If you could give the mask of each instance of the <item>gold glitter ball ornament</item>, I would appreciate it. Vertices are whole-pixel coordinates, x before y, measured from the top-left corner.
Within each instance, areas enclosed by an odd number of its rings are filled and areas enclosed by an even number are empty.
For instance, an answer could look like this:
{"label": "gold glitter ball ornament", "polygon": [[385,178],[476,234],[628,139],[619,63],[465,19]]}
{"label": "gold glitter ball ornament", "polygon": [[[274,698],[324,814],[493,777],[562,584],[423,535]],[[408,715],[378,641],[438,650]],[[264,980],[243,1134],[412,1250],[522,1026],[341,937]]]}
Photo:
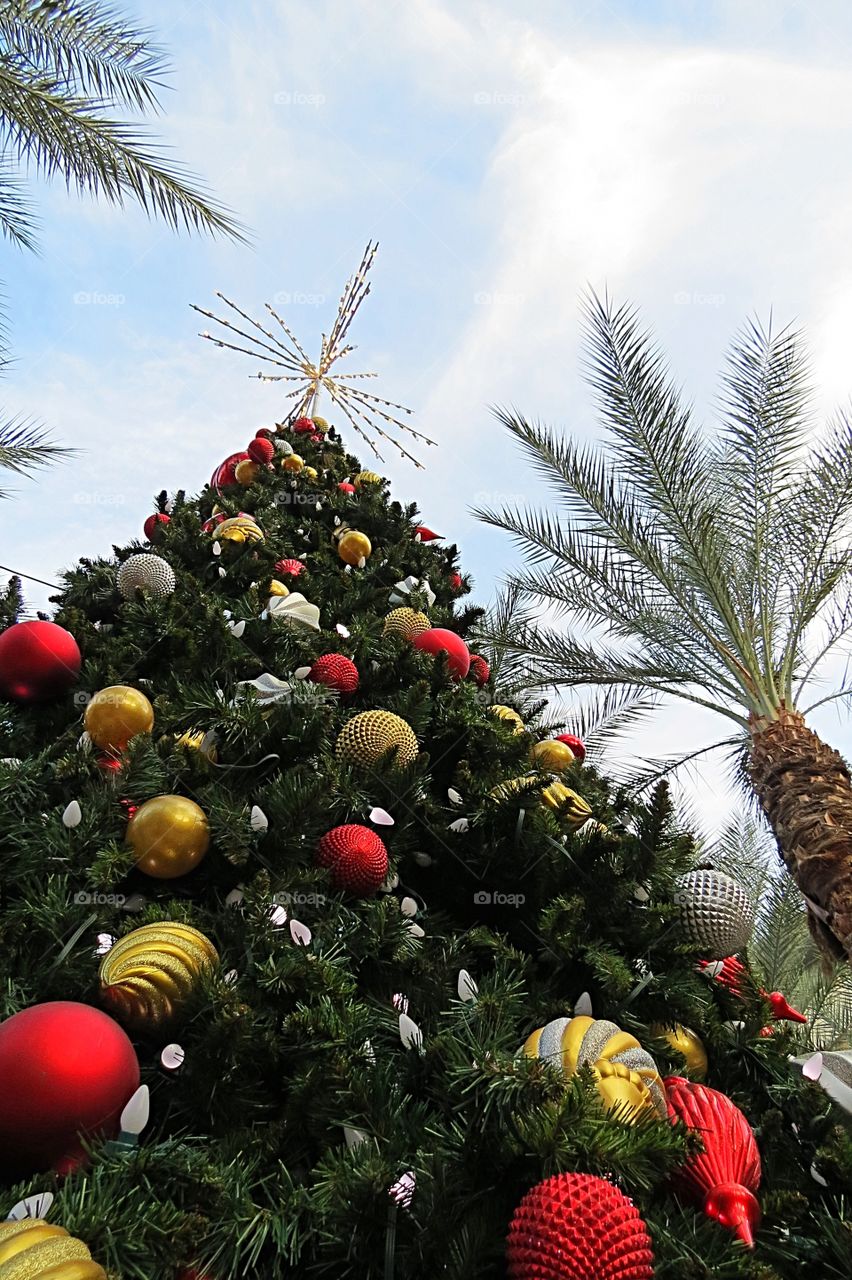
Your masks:
{"label": "gold glitter ball ornament", "polygon": [[684,1058],[686,1064],[685,1073],[689,1079],[701,1081],[706,1078],[708,1067],[708,1058],[705,1046],[695,1032],[679,1023],[669,1026],[654,1024],[649,1029],[651,1034],[665,1041]]}
{"label": "gold glitter ball ornament", "polygon": [[305,465],[304,460],[300,455],[293,453],[285,456],[282,460],[281,465],[282,470],[286,472],[296,474],[302,471]]}
{"label": "gold glitter ball ornament", "polygon": [[318,478],[318,472],[316,468],[306,465],[303,470],[302,474],[307,479],[315,482]]}
{"label": "gold glitter ball ornament", "polygon": [[237,542],[264,542],[264,534],[254,519],[246,514],[241,514],[221,522],[212,532],[214,540],[221,540]]}
{"label": "gold glitter ball ornament", "polygon": [[27,1218],[0,1222],[0,1280],[97,1280],[107,1280],[105,1270],[94,1261],[88,1248],[82,1241],[72,1236],[62,1227],[37,1218]]}
{"label": "gold glitter ball ornament", "polygon": [[381,485],[383,481],[383,477],[377,473],[369,470],[364,470],[355,475],[353,482],[356,489],[360,489],[372,485]]}
{"label": "gold glitter ball ornament", "polygon": [[369,557],[372,551],[372,544],[366,534],[356,530],[349,530],[340,539],[338,543],[338,554],[345,563],[352,566],[356,566]]}
{"label": "gold glitter ball ornament", "polygon": [[136,866],[144,873],[158,879],[170,879],[185,875],[201,862],[209,848],[210,836],[208,822],[203,810],[193,801],[180,795],[165,794],[151,798],[139,807],[128,823],[126,839],[136,855]]}
{"label": "gold glitter ball ornament", "polygon": [[634,1036],[621,1030],[615,1023],[586,1016],[557,1018],[531,1034],[521,1050],[527,1056],[544,1060],[559,1068],[567,1078],[573,1077],[582,1067],[589,1066],[594,1073],[598,1092],[607,1109],[618,1108],[623,1118],[633,1124],[644,1109],[653,1108],[662,1119],[667,1115],[664,1085],[654,1060]]}
{"label": "gold glitter ball ornament", "polygon": [[560,782],[556,780],[542,790],[541,797],[543,802],[554,811],[571,832],[578,830],[592,817],[592,809],[580,795]]}
{"label": "gold glitter ball ornament", "polygon": [[116,685],[99,690],[87,703],[84,715],[84,726],[92,741],[97,747],[105,750],[124,751],[130,739],[139,734],[151,734],[154,722],[154,711],[151,703],[144,693],[130,686]]}
{"label": "gold glitter ball ornament", "polygon": [[395,760],[398,767],[405,767],[411,764],[418,755],[419,749],[416,737],[410,725],[398,715],[386,711],[372,710],[357,714],[344,725],[337,738],[335,750],[337,757],[344,762],[364,768],[375,766],[394,748],[397,752]]}
{"label": "gold glitter ball ornament", "polygon": [[289,590],[284,584],[274,579],[270,581],[266,596],[285,597],[290,594]]}
{"label": "gold glitter ball ornament", "polygon": [[211,941],[197,929],[181,923],[165,922],[138,928],[117,941],[103,958],[99,973],[102,1003],[121,1024],[135,1031],[153,1031],[169,1024],[196,986],[204,970],[218,963],[218,955]]}
{"label": "gold glitter ball ornament", "polygon": [[492,704],[488,709],[490,714],[513,726],[513,733],[518,734],[524,732],[525,728],[522,718],[515,710],[507,706],[500,704]]}
{"label": "gold glitter ball ornament", "polygon": [[534,744],[530,751],[530,759],[533,764],[543,770],[555,773],[561,773],[568,769],[575,760],[574,752],[565,744],[554,739],[541,741]]}
{"label": "gold glitter ball ornament", "polygon": [[243,459],[236,466],[234,470],[234,475],[237,483],[247,486],[255,482],[260,474],[261,470],[259,464],[250,459]]}
{"label": "gold glitter ball ornament", "polygon": [[417,636],[430,629],[431,625],[425,614],[409,607],[401,607],[391,611],[386,617],[383,626],[383,635],[397,635],[407,640],[412,640]]}

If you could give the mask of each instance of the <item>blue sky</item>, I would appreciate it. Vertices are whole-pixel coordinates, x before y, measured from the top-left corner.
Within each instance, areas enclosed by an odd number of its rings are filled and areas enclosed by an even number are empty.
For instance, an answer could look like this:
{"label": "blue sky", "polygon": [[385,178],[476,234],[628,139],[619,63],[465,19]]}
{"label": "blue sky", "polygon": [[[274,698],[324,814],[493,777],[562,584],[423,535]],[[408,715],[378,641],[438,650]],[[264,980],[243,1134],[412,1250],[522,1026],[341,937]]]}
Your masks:
{"label": "blue sky", "polygon": [[[508,403],[585,436],[597,429],[579,373],[578,299],[587,282],[639,302],[701,413],[709,416],[721,359],[730,334],[753,311],[808,328],[823,411],[847,399],[852,388],[852,266],[848,243],[852,224],[852,18],[843,3],[580,3],[570,0],[529,0],[524,5],[433,0],[294,0],[236,4],[149,0],[127,9],[154,30],[175,64],[157,132],[254,231],[251,248],[170,234],[134,209],[112,210],[40,185],[41,257],[6,250],[4,271],[16,361],[3,389],[7,409],[41,418],[82,454],[0,506],[0,561],[49,580],[64,565],[137,537],[158,489],[199,488],[217,462],[282,412],[279,392],[250,379],[252,362],[201,343],[190,301],[209,306],[219,288],[256,315],[274,297],[304,342],[315,345],[368,238],[380,240],[372,295],[358,322],[356,362],[380,372],[382,393],[416,407],[420,428],[440,442],[421,473],[389,454],[384,468],[399,498],[418,500],[425,522],[457,541],[483,601],[514,557],[507,543],[469,517],[470,501],[536,500],[539,491],[490,417],[489,404]],[[634,739],[635,750],[655,755],[715,732],[690,712],[672,711]],[[700,817],[713,826],[729,804],[720,776],[710,770],[694,794]],[[836,746],[850,748],[850,733],[830,712],[821,726]],[[48,592],[33,586],[29,602],[43,607]]]}

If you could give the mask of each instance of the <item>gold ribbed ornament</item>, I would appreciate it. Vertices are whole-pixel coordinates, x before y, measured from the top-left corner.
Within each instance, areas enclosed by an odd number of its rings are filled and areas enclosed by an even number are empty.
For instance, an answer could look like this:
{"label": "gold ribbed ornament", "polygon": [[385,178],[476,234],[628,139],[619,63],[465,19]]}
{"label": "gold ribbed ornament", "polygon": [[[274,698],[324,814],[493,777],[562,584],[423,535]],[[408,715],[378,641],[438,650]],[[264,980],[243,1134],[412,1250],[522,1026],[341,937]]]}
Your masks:
{"label": "gold ribbed ornament", "polygon": [[218,962],[218,955],[211,941],[203,933],[188,925],[172,921],[140,927],[122,938],[104,955],[99,972],[102,1002],[122,1025],[137,1031],[152,1032],[171,1022],[182,1004],[192,992],[204,970]]}
{"label": "gold ribbed ornament", "polygon": [[488,709],[490,713],[508,724],[512,725],[514,733],[517,734],[524,732],[525,728],[523,721],[518,712],[507,706],[499,704],[492,704]]}
{"label": "gold ribbed ornament", "polygon": [[211,531],[214,540],[223,540],[237,542],[264,542],[264,534],[254,519],[246,514],[241,514],[223,521]]}
{"label": "gold ribbed ornament", "polygon": [[556,780],[542,790],[541,797],[544,803],[554,811],[571,832],[576,831],[585,824],[592,815],[592,809],[580,795],[560,782]]}
{"label": "gold ribbed ornament", "polygon": [[379,485],[383,482],[383,477],[377,473],[369,470],[364,470],[355,475],[353,482],[356,489],[360,489],[366,486]]}
{"label": "gold ribbed ornament", "polygon": [[344,762],[362,767],[375,766],[393,748],[397,749],[396,762],[401,768],[411,764],[418,755],[419,749],[416,737],[410,725],[398,715],[386,711],[372,710],[357,714],[344,725],[338,736],[335,749],[337,757]]}
{"label": "gold ribbed ornament", "polygon": [[251,459],[247,458],[240,461],[234,469],[234,475],[237,483],[247,486],[253,484],[259,476],[261,471],[261,467]]}
{"label": "gold ribbed ornament", "polygon": [[270,597],[287,597],[290,593],[289,588],[278,580],[272,579],[269,584],[268,590],[266,594]]}
{"label": "gold ribbed ornament", "polygon": [[90,1251],[82,1241],[69,1235],[64,1228],[35,1218],[0,1222],[0,1280],[107,1280],[105,1270],[92,1259]]}
{"label": "gold ribbed ornament", "polygon": [[423,613],[406,606],[392,610],[386,617],[383,626],[383,635],[397,635],[405,639],[410,640],[430,629],[431,625],[427,616]]}

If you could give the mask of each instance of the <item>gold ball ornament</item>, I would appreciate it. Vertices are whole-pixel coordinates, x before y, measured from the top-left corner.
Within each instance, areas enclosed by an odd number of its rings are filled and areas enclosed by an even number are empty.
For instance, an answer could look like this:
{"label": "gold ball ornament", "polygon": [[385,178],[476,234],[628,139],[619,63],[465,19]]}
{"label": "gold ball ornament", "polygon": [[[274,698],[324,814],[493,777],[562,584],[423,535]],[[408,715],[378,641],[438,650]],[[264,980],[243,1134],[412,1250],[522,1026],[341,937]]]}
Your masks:
{"label": "gold ball ornament", "polygon": [[138,928],[117,941],[103,958],[99,972],[102,1002],[122,1025],[136,1031],[154,1031],[171,1023],[182,1005],[193,991],[204,971],[218,962],[218,955],[211,941],[197,929],[181,923],[165,922]]}
{"label": "gold ball ornament", "polygon": [[261,468],[259,464],[250,459],[243,459],[236,466],[234,470],[234,476],[238,484],[248,486],[255,482],[260,474]]}
{"label": "gold ball ornament", "polygon": [[590,1067],[595,1077],[598,1092],[608,1111],[618,1107],[622,1118],[633,1124],[645,1109],[654,1109],[662,1119],[667,1115],[664,1085],[653,1058],[630,1033],[622,1031],[615,1023],[586,1016],[556,1019],[531,1034],[521,1050],[525,1055],[546,1061],[559,1068],[568,1079],[584,1067]]}
{"label": "gold ball ornament", "polygon": [[568,769],[575,760],[574,754],[567,745],[556,740],[544,740],[534,744],[530,751],[530,759],[533,764],[543,770],[555,773],[561,773]]}
{"label": "gold ball ornament", "polygon": [[209,826],[204,812],[194,801],[180,795],[164,794],[150,799],[140,806],[128,823],[126,839],[136,855],[136,866],[144,873],[158,879],[170,879],[185,875],[199,864],[208,850],[210,839]]}
{"label": "gold ball ornament", "polygon": [[306,465],[303,469],[302,473],[305,478],[315,482],[318,478],[318,472],[316,468]]}
{"label": "gold ball ornament", "polygon": [[281,467],[283,471],[296,474],[302,471],[305,465],[304,460],[301,456],[295,453],[287,454],[282,460]]}
{"label": "gold ball ornament", "polygon": [[383,626],[383,635],[397,635],[407,640],[412,640],[419,635],[430,629],[431,625],[427,616],[423,613],[408,607],[401,607],[391,611],[385,618]]}
{"label": "gold ball ornament", "polygon": [[338,554],[345,563],[352,566],[358,566],[370,556],[372,549],[372,544],[366,534],[356,530],[349,530],[340,539],[338,543]]}
{"label": "gold ball ornament", "polygon": [[708,1057],[705,1046],[695,1032],[679,1023],[669,1026],[654,1024],[649,1029],[651,1034],[665,1041],[685,1059],[685,1073],[689,1078],[699,1081],[706,1079],[708,1067]]}
{"label": "gold ball ornament", "polygon": [[410,725],[398,715],[385,711],[373,710],[360,713],[348,720],[338,735],[335,750],[337,756],[341,761],[364,768],[377,765],[390,750],[397,748],[396,763],[399,767],[406,767],[414,761],[419,752],[417,739]]}
{"label": "gold ball ornament", "polygon": [[106,1271],[94,1261],[88,1248],[82,1241],[72,1236],[62,1227],[37,1218],[28,1218],[0,1222],[0,1280],[97,1280],[107,1280]]}
{"label": "gold ball ornament", "polygon": [[377,473],[369,470],[364,470],[355,475],[353,482],[356,489],[360,489],[372,485],[381,485],[383,481],[383,477]]}
{"label": "gold ball ornament", "polygon": [[208,761],[215,763],[218,759],[218,753],[213,740],[213,736],[201,731],[195,732],[187,731],[176,737],[177,744],[191,750],[199,751]]}
{"label": "gold ball ornament", "polygon": [[490,713],[504,722],[513,726],[513,732],[516,734],[524,733],[525,727],[522,718],[515,710],[507,706],[499,704],[492,704],[489,708]]}
{"label": "gold ball ornament", "polygon": [[289,590],[284,584],[274,579],[270,581],[267,593],[268,596],[285,597],[290,594]]}
{"label": "gold ball ornament", "polygon": [[543,802],[556,813],[560,820],[573,832],[578,830],[592,817],[592,809],[580,795],[560,782],[555,781],[542,790],[541,797]]}
{"label": "gold ball ornament", "polygon": [[97,747],[105,750],[124,751],[130,739],[139,734],[151,734],[154,722],[154,711],[151,703],[144,693],[130,686],[118,685],[107,687],[96,692],[85,707],[84,726],[92,741]]}
{"label": "gold ball ornament", "polygon": [[223,521],[211,531],[214,540],[222,540],[240,543],[245,542],[264,542],[264,534],[256,522],[250,515],[241,514]]}

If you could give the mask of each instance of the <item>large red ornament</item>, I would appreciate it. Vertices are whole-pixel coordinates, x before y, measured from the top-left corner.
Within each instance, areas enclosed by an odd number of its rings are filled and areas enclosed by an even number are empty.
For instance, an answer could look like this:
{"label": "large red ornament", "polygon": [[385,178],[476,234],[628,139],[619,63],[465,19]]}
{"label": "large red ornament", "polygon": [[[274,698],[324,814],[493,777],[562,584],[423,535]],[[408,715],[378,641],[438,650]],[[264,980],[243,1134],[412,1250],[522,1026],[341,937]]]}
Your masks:
{"label": "large red ornament", "polygon": [[236,484],[235,468],[240,462],[249,458],[248,451],[242,451],[231,455],[220,464],[213,473],[210,483],[212,487],[218,492],[222,487]]}
{"label": "large red ornament", "polygon": [[276,573],[289,575],[294,577],[299,575],[304,571],[306,567],[304,563],[298,559],[292,558],[284,558],[275,563],[274,569]]}
{"label": "large red ornament", "polygon": [[261,465],[267,465],[272,461],[275,455],[275,447],[271,440],[265,436],[258,436],[249,443],[247,450],[248,455],[251,460]]}
{"label": "large red ornament", "polygon": [[[699,966],[709,978],[716,980],[736,997],[741,998],[743,994],[743,981],[752,977],[745,965],[734,955],[719,961],[700,960]],[[782,992],[768,992],[758,987],[758,993],[769,1002],[772,1020],[786,1020],[802,1024],[807,1023],[807,1017],[791,1006]]]}
{"label": "large red ornament", "polygon": [[293,431],[298,434],[314,433],[315,429],[313,419],[309,417],[301,417],[293,423]]}
{"label": "large red ornament", "polygon": [[471,655],[468,676],[481,688],[486,685],[490,677],[490,669],[486,660],[479,655]]}
{"label": "large red ornament", "polygon": [[150,541],[154,541],[158,539],[164,528],[170,521],[169,515],[163,512],[157,512],[148,516],[145,521],[143,527],[144,536]]}
{"label": "large red ornament", "polygon": [[348,657],[338,654],[328,654],[320,657],[313,662],[308,678],[312,681],[330,687],[345,695],[353,693],[358,689],[359,674],[355,663]]}
{"label": "large red ornament", "polygon": [[386,847],[377,834],[368,828],[358,824],[347,824],[333,828],[320,839],[317,846],[317,861],[319,865],[330,869],[334,886],[356,896],[364,896],[374,893],[386,879],[388,871],[388,857]]}
{"label": "large red ornament", "polygon": [[80,1135],[117,1135],[121,1112],[140,1083],[139,1065],[132,1044],[122,1028],[106,1014],[90,1006],[65,1000],[34,1005],[0,1023],[0,1168],[16,1177],[50,1168],[64,1174],[86,1161]]}
{"label": "large red ornament", "polygon": [[754,1233],[760,1222],[760,1207],[754,1194],[762,1178],[760,1157],[751,1126],[742,1111],[725,1095],[704,1085],[678,1077],[668,1077],[664,1081],[669,1117],[699,1131],[705,1150],[691,1157],[673,1177],[674,1185],[702,1208],[706,1215],[733,1232],[750,1248],[754,1248]]}
{"label": "large red ornament", "polygon": [[571,750],[579,763],[583,763],[586,753],[585,747],[583,741],[575,735],[566,733],[557,736],[556,740],[566,744]]}
{"label": "large red ornament", "polygon": [[412,641],[414,647],[431,654],[446,653],[449,668],[456,679],[462,679],[468,674],[471,658],[466,643],[456,634],[444,628],[431,628],[414,637]]}
{"label": "large red ornament", "polygon": [[13,624],[0,634],[0,695],[17,702],[30,702],[49,699],[63,693],[75,683],[80,673],[81,653],[73,635],[58,625],[48,621],[35,620]]}
{"label": "large red ornament", "polygon": [[649,1234],[634,1203],[611,1183],[599,1177],[582,1173],[562,1173],[549,1178],[528,1191],[516,1209],[510,1226],[506,1249],[509,1280],[653,1280],[654,1261]]}

